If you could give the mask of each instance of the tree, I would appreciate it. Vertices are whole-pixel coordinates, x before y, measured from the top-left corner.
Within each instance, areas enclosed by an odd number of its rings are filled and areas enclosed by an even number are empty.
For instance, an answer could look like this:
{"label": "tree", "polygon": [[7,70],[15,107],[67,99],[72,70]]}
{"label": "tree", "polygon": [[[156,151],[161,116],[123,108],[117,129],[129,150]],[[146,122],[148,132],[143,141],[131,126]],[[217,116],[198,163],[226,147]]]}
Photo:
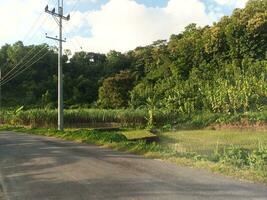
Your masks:
{"label": "tree", "polygon": [[110,77],[104,80],[103,83],[102,87],[100,87],[99,92],[99,105],[103,108],[124,108],[128,107],[129,95],[129,91],[132,89],[133,85],[133,79],[129,71],[121,71],[120,73]]}

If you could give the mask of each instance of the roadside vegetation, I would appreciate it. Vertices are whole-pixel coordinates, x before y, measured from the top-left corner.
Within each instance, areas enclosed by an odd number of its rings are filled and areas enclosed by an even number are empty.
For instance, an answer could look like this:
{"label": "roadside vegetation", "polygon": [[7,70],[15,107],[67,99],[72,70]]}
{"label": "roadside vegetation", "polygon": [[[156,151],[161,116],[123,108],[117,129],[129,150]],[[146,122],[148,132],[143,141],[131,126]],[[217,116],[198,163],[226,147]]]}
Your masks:
{"label": "roadside vegetation", "polygon": [[[96,109],[65,109],[64,119],[66,127],[78,128],[81,127],[114,127],[137,128],[160,128],[164,130],[173,129],[196,129],[208,127],[213,128],[219,127],[221,125],[237,126],[235,128],[247,128],[266,129],[267,115],[267,111],[242,113],[230,114],[202,112],[187,114],[181,114],[174,111],[170,112],[163,110],[154,109],[152,114],[150,109],[120,109],[116,110]],[[57,121],[57,109],[35,109],[25,110],[22,108],[5,110],[0,111],[1,116],[0,119],[4,124],[29,126],[34,127],[56,127]]]}

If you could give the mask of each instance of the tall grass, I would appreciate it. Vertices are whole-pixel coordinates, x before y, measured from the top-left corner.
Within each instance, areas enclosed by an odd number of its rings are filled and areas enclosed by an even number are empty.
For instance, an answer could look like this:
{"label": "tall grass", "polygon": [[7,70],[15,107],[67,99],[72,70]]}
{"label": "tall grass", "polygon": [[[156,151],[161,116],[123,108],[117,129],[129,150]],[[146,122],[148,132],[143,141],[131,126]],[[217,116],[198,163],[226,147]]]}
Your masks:
{"label": "tall grass", "polygon": [[[129,127],[143,127],[147,125],[147,121],[148,110],[138,110],[140,109],[132,110],[129,109],[125,110],[115,110],[93,109],[70,109],[64,111],[64,121],[66,125],[71,126],[97,126],[116,125],[120,126]],[[23,111],[16,113],[9,111],[3,111],[1,114],[2,121],[7,124],[32,126],[41,127],[55,126],[57,123],[57,110],[32,109],[30,110]],[[163,113],[159,111],[155,113],[155,124],[163,124],[168,121],[171,121],[171,117],[173,118],[176,116],[167,115]]]}
{"label": "tall grass", "polygon": [[[64,122],[67,127],[99,127],[111,126],[134,127],[144,127],[148,125],[149,121],[149,111],[144,109],[105,110],[103,109],[66,109],[64,113]],[[188,115],[182,115],[171,111],[159,110],[155,110],[153,113],[153,124],[158,127],[168,125],[167,127],[185,128],[201,128],[206,127],[212,124],[240,122],[245,119],[250,123],[262,122],[267,123],[267,111],[257,113],[237,114],[233,115],[210,113],[196,113]],[[17,112],[10,110],[1,111],[0,122],[13,125],[23,125],[35,127],[55,127],[57,123],[57,110],[41,109],[31,109],[29,110],[21,110]]]}

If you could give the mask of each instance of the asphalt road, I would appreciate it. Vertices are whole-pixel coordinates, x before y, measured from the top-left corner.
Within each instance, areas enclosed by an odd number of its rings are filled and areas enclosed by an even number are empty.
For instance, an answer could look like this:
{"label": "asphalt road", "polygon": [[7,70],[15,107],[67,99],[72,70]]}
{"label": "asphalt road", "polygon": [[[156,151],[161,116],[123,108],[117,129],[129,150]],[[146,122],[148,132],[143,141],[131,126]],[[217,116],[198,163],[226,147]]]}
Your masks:
{"label": "asphalt road", "polygon": [[204,171],[183,167],[179,167],[171,163],[145,158],[138,156],[122,153],[92,145],[78,144],[45,137],[33,136],[24,134],[2,133],[0,136],[0,199],[4,200],[110,200],[116,199],[127,200],[133,200],[137,199],[144,200],[179,200],[218,200],[260,200],[267,199],[267,187],[259,184],[252,184],[238,181]]}

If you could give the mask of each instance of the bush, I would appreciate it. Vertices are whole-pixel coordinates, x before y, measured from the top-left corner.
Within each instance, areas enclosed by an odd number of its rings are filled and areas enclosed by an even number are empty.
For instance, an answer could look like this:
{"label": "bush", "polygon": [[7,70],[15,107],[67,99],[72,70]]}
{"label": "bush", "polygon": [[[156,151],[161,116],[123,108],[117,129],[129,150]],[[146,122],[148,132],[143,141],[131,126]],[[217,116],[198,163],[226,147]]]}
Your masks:
{"label": "bush", "polygon": [[249,155],[248,160],[249,164],[251,168],[260,169],[262,169],[267,166],[267,148],[260,148],[259,150],[255,150]]}
{"label": "bush", "polygon": [[235,147],[230,147],[232,148],[225,149],[222,155],[219,155],[219,159],[221,163],[233,165],[238,168],[250,168],[257,169],[261,170],[267,167],[267,148],[264,148],[260,147],[260,148],[256,150],[250,151],[247,149]]}
{"label": "bush", "polygon": [[249,151],[248,150],[243,148],[231,147],[232,148],[225,149],[223,154],[220,160],[221,162],[226,164],[230,164],[239,168],[241,168],[249,165],[248,159],[249,155]]}

